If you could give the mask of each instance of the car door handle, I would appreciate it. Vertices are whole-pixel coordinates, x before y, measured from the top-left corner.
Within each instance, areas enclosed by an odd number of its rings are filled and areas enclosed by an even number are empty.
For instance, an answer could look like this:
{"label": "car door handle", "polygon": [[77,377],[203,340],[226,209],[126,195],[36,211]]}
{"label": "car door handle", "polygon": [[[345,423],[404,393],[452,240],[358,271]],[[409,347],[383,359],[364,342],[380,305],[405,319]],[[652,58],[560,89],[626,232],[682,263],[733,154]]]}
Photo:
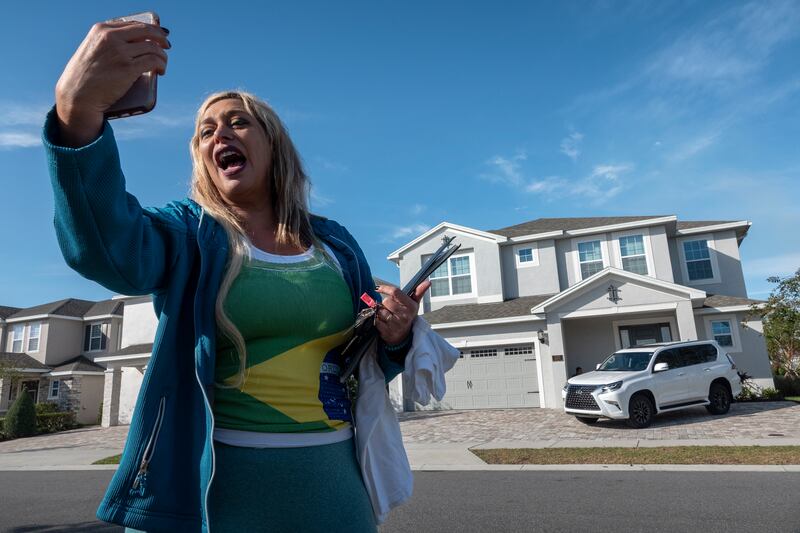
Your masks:
{"label": "car door handle", "polygon": [[685,371],[684,373],[679,373],[678,376],[683,376],[685,375]]}
{"label": "car door handle", "polygon": [[711,371],[711,368],[706,368],[703,370],[707,372]]}

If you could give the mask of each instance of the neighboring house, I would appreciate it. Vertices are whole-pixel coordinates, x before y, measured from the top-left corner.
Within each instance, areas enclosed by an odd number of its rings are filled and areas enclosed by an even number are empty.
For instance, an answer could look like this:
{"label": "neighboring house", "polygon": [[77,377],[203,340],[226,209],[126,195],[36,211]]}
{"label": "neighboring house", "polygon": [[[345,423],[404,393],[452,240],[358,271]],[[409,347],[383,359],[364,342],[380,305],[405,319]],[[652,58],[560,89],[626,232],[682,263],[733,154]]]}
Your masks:
{"label": "neighboring house", "polygon": [[[462,351],[462,357],[447,377],[447,394],[437,408],[540,407],[561,408],[561,388],[579,367],[588,372],[617,349],[672,340],[716,339],[735,359],[738,367],[754,377],[760,386],[774,386],[760,320],[746,318],[751,304],[760,302],[748,298],[738,249],[752,224],[747,221],[678,221],[674,215],[582,218],[544,218],[488,232],[443,222],[390,254],[388,258],[399,266],[401,284],[405,284],[439,246],[443,236],[455,236],[461,248],[431,276],[432,286],[420,310],[434,329]],[[412,411],[416,406],[406,399],[403,407]]]}
{"label": "neighboring house", "polygon": [[[151,354],[158,321],[154,311],[151,295],[144,296],[117,296],[113,299],[125,302],[125,318],[119,351],[96,358],[95,362],[107,366],[104,393],[103,426],[121,425],[130,423],[142,382]],[[397,410],[401,409],[402,393],[400,386],[401,379],[397,378],[389,384],[390,396]],[[389,284],[387,282],[374,277],[376,284]]]}
{"label": "neighboring house", "polygon": [[24,392],[31,394],[34,402],[56,402],[61,409],[75,411],[77,422],[87,424],[96,423],[103,397],[103,377],[105,368],[93,362],[96,357],[118,349],[124,303],[112,299],[98,302],[74,299],[67,299],[23,309],[0,306],[0,360],[4,367],[14,369],[17,379],[0,379],[0,416],[3,416],[18,395]]}

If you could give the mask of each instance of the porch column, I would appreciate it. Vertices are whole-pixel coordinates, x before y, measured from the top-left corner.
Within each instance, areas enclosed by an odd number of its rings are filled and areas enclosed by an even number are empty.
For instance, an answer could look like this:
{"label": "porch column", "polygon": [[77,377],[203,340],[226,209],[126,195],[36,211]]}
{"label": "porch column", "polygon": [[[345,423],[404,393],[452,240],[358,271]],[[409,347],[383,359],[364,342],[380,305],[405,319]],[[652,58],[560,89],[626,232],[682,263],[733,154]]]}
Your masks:
{"label": "porch column", "polygon": [[11,382],[12,381],[8,378],[4,379],[0,379],[0,412],[7,411],[9,406],[7,405]]}
{"label": "porch column", "polygon": [[542,350],[542,380],[545,390],[540,392],[541,406],[549,408],[559,408],[563,407],[561,396],[561,388],[568,378],[564,359],[565,351],[560,316],[547,316],[547,350]]}
{"label": "porch column", "polygon": [[686,300],[677,302],[676,315],[678,329],[678,333],[681,341],[691,341],[698,340],[695,318],[691,301]]}
{"label": "porch column", "polygon": [[103,409],[101,425],[106,427],[119,425],[119,416],[121,381],[121,368],[107,368],[104,374],[104,388]]}

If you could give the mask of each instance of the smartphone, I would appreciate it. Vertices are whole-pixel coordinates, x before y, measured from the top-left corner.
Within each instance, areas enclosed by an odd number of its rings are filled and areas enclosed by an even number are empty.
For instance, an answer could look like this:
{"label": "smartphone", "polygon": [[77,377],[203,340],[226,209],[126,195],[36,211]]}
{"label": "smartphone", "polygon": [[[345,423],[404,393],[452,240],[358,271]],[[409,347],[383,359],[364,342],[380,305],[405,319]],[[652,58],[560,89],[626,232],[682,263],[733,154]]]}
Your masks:
{"label": "smartphone", "polygon": [[[153,72],[145,72],[134,83],[125,95],[112,105],[105,113],[105,118],[110,120],[149,112],[155,107],[157,90],[157,74]],[[133,21],[142,22],[154,25],[160,25],[160,20],[156,13],[149,11],[112,19],[107,22]]]}

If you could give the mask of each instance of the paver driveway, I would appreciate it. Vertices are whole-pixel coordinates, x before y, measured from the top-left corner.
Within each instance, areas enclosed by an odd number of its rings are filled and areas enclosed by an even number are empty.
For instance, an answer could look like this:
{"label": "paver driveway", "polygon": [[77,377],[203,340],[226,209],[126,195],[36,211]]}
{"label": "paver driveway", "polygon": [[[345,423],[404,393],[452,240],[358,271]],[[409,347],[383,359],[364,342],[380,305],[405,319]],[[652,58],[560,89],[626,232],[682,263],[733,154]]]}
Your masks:
{"label": "paver driveway", "polygon": [[712,416],[701,406],[657,416],[651,427],[644,429],[630,429],[624,421],[602,419],[592,426],[586,425],[556,409],[510,409],[455,411],[434,411],[406,413],[399,414],[404,441],[408,443],[473,443],[497,441],[607,440],[630,439],[653,440],[700,440],[800,438],[800,403],[780,402],[734,403],[728,415]]}

